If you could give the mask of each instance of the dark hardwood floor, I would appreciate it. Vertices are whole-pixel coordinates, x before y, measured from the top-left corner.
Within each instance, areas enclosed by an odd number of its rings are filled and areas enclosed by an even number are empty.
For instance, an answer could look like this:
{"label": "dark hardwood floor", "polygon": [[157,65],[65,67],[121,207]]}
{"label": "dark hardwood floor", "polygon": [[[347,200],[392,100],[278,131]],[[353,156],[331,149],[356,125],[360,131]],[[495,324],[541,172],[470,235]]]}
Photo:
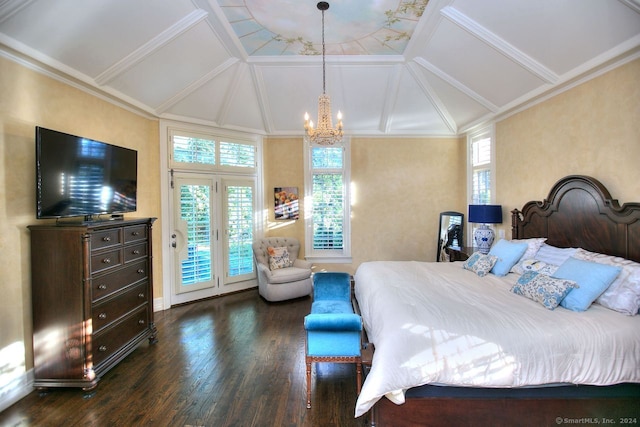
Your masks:
{"label": "dark hardwood floor", "polygon": [[355,420],[356,380],[355,366],[348,364],[315,364],[312,388],[312,409],[305,409],[305,364],[303,319],[310,309],[311,300],[307,298],[270,304],[258,296],[257,289],[177,307],[155,314],[159,343],[151,345],[146,342],[102,378],[92,397],[88,397],[79,389],[52,389],[44,393],[35,391],[0,414],[0,426],[212,426],[366,426],[364,416]]}

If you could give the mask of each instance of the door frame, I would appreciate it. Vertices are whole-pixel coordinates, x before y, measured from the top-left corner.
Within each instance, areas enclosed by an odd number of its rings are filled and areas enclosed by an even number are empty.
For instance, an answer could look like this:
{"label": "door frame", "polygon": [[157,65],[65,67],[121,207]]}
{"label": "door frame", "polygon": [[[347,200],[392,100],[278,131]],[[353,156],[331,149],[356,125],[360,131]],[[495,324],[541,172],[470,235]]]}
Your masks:
{"label": "door frame", "polygon": [[[173,220],[172,203],[172,191],[171,187],[172,173],[169,158],[169,130],[174,127],[191,131],[236,136],[243,139],[251,139],[255,141],[257,150],[256,155],[255,203],[256,209],[254,216],[254,239],[264,236],[265,223],[267,219],[262,213],[267,210],[264,199],[263,138],[258,135],[220,129],[214,127],[161,119],[159,123],[160,159],[162,175],[160,180],[161,192],[160,196],[161,200],[161,240],[162,249],[160,256],[162,260],[162,273],[156,276],[162,277],[162,296],[154,296],[154,311],[161,311],[171,308],[171,298],[175,275],[175,267],[173,261],[173,249],[171,245],[172,241],[171,237]],[[257,278],[250,282],[250,287],[258,287]]]}

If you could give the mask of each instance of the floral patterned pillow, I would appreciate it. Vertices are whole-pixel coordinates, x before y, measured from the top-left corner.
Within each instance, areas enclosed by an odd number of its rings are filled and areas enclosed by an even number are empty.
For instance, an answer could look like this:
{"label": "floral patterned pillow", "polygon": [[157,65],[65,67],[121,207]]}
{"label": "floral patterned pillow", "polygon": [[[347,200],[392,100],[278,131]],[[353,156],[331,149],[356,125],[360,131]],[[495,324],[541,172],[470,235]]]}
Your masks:
{"label": "floral patterned pillow", "polygon": [[288,249],[285,247],[268,247],[267,250],[269,257],[269,262],[270,270],[273,270],[290,267],[293,263],[290,259]]}
{"label": "floral patterned pillow", "polygon": [[487,254],[485,255],[479,252],[475,252],[463,263],[463,268],[475,272],[478,276],[483,277],[487,275],[491,270],[496,263],[498,259],[496,256]]}
{"label": "floral patterned pillow", "polygon": [[526,271],[518,280],[511,290],[512,292],[526,297],[541,304],[548,309],[552,310],[556,308],[571,290],[579,287],[574,281],[554,278],[534,271]]}

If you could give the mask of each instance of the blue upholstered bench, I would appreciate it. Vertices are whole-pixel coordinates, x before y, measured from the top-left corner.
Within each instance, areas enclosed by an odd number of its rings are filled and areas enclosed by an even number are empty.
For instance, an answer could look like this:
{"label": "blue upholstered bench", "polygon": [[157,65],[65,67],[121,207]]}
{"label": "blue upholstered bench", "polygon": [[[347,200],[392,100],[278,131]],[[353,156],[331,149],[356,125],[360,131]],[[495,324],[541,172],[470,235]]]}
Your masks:
{"label": "blue upholstered bench", "polygon": [[361,345],[362,322],[360,316],[354,313],[351,301],[351,280],[349,274],[338,272],[319,272],[313,274],[313,299],[311,313],[305,317],[304,322],[306,333],[306,366],[307,388],[307,408],[311,408],[311,383],[312,363],[317,362],[346,363],[355,363],[357,372],[357,392],[360,393],[362,378],[362,368]]}

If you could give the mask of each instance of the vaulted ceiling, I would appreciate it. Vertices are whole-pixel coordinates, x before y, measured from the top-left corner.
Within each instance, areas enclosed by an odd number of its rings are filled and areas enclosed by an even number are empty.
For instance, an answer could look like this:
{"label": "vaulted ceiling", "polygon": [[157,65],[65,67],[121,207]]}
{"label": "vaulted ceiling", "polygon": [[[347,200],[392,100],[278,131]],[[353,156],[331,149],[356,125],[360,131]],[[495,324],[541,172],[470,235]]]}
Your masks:
{"label": "vaulted ceiling", "polygon": [[[339,108],[344,114],[345,133],[353,135],[426,136],[458,135],[489,119],[506,115],[603,70],[640,57],[640,0],[333,0],[325,14],[326,64],[326,86],[335,113]],[[0,54],[42,69],[148,115],[269,135],[301,135],[305,110],[313,117],[317,112],[317,97],[322,93],[321,14],[314,0],[0,0]]]}

